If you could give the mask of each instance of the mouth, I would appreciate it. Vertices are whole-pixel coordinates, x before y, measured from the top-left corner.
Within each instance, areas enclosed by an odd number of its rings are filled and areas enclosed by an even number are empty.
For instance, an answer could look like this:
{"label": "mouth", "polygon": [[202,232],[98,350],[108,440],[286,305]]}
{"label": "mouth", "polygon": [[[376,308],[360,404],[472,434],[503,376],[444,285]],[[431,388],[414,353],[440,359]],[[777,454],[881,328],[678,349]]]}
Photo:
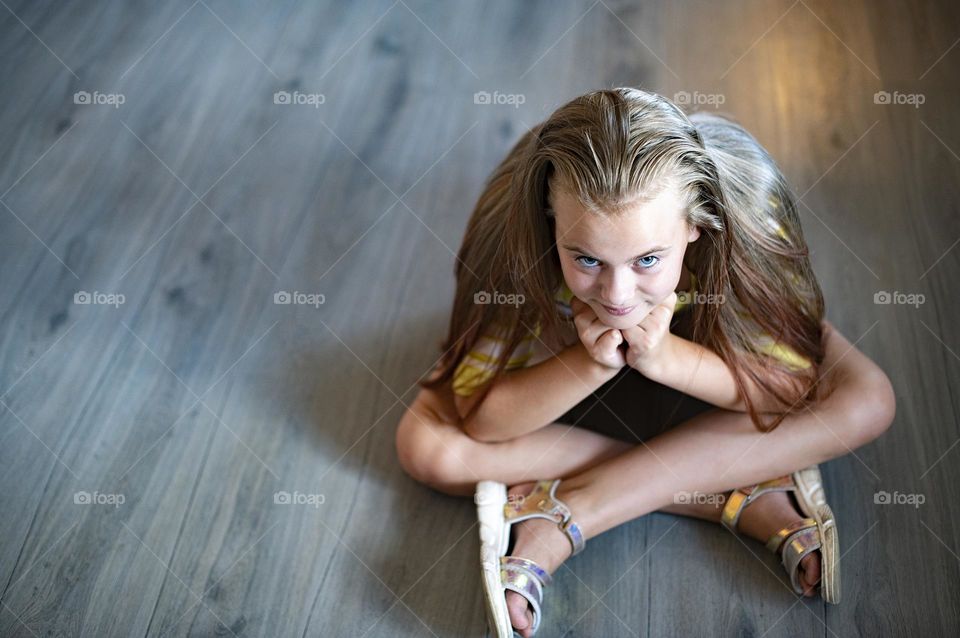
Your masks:
{"label": "mouth", "polygon": [[607,313],[613,316],[624,316],[632,312],[637,306],[621,307],[614,307],[600,304],[604,309]]}

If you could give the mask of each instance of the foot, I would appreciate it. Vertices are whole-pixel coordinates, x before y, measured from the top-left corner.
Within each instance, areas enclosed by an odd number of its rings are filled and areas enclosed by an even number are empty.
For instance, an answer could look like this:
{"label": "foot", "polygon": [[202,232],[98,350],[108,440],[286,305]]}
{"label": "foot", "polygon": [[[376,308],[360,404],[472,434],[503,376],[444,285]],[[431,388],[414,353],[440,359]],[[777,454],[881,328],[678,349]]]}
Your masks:
{"label": "foot", "polygon": [[[764,543],[776,532],[791,523],[806,518],[796,506],[792,495],[781,491],[764,493],[742,511],[737,527],[741,533]],[[819,550],[815,550],[803,558],[800,563],[800,582],[803,587],[805,596],[814,596],[820,579],[821,565],[821,554]]]}
{"label": "foot", "polygon": [[[543,519],[535,518],[515,524],[512,529],[513,544],[507,555],[526,558],[535,562],[552,575],[557,568],[570,556],[572,551],[570,542],[556,523]],[[512,625],[523,638],[528,638],[532,635],[533,619],[532,610],[524,597],[512,591],[506,591],[506,601]],[[523,498],[531,492],[536,483],[528,482],[508,489],[508,499]],[[563,483],[558,486],[556,497],[563,501]]]}

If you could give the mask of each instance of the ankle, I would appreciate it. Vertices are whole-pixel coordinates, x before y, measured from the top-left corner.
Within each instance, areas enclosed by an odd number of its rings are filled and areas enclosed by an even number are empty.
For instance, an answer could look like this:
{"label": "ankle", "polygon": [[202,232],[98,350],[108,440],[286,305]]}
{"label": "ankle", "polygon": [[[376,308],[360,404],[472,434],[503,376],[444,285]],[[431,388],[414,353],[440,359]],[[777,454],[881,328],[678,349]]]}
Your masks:
{"label": "ankle", "polygon": [[738,522],[738,528],[741,533],[752,538],[764,542],[772,535],[790,523],[803,518],[802,514],[798,511],[785,493],[781,492],[772,492],[761,496],[749,507],[744,510]]}
{"label": "ankle", "polygon": [[510,555],[526,558],[534,561],[550,574],[554,573],[572,554],[571,544],[563,532],[556,523],[543,519],[530,519],[519,524],[515,543]]}
{"label": "ankle", "polygon": [[[593,526],[592,516],[597,508],[589,492],[573,481],[561,481],[555,493],[556,498],[567,506],[570,512],[571,520],[577,524],[585,542],[591,535],[589,531]],[[571,542],[567,539],[568,546],[572,547]],[[567,538],[566,534],[560,529],[562,535]]]}

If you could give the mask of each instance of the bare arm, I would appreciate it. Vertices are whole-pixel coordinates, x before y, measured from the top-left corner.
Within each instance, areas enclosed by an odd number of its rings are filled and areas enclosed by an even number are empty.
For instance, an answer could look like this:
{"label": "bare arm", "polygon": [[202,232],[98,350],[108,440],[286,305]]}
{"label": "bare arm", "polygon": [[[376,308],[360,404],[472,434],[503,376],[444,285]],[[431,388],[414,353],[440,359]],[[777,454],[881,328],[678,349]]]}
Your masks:
{"label": "bare arm", "polygon": [[[748,377],[743,380],[746,389],[741,390],[736,381],[733,371],[720,356],[708,348],[670,332],[670,321],[676,305],[675,291],[650,312],[638,325],[622,331],[628,345],[626,363],[650,379],[711,404],[730,411],[745,412],[747,403],[741,393],[745,393],[757,411],[763,413],[783,413],[798,404],[805,391],[803,381],[786,370],[770,370],[766,372],[768,382],[777,387],[780,394],[786,397],[787,405],[782,405],[779,400]],[[833,328],[828,322],[823,322],[823,336],[825,340]]]}
{"label": "bare arm", "polygon": [[[646,362],[641,372],[650,379],[716,406],[733,411],[745,411],[745,403],[739,392],[732,371],[718,354],[701,345],[671,333],[664,335],[663,355],[659,360]],[[762,413],[771,402],[759,394],[750,396],[758,408]]]}
{"label": "bare arm", "polygon": [[[608,461],[566,479],[566,503],[574,512],[580,512],[578,522],[588,539],[612,527],[675,502],[678,490],[712,494],[756,483],[847,454],[879,437],[895,419],[896,405],[894,389],[882,371],[835,330],[829,330],[823,367],[828,396],[812,409],[798,412],[787,417],[780,426],[769,432],[759,432],[743,414],[721,409],[706,411]],[[873,370],[865,376],[847,376],[848,371]],[[642,485],[643,490],[623,490],[622,485]]]}
{"label": "bare arm", "polygon": [[[720,357],[708,348],[672,334],[666,334],[663,356],[640,371],[649,378],[716,406],[729,410],[742,412],[746,411],[746,404],[737,387],[732,371]],[[835,372],[847,377],[872,377],[883,374],[878,366],[861,353],[859,357],[846,357],[833,363],[839,368]],[[776,400],[747,378],[747,390],[752,401],[761,413],[779,412],[783,410]],[[788,394],[799,400],[801,389],[798,382],[785,372],[773,381],[788,389]],[[828,350],[837,337],[830,323],[824,321],[824,337]],[[822,374],[829,372],[826,360]]]}
{"label": "bare arm", "polygon": [[595,362],[581,342],[565,349],[558,354],[535,365],[506,372],[492,384],[486,397],[477,406],[483,387],[467,398],[456,395],[454,400],[465,432],[472,438],[487,442],[504,441],[527,434],[553,422],[617,374],[618,370]]}

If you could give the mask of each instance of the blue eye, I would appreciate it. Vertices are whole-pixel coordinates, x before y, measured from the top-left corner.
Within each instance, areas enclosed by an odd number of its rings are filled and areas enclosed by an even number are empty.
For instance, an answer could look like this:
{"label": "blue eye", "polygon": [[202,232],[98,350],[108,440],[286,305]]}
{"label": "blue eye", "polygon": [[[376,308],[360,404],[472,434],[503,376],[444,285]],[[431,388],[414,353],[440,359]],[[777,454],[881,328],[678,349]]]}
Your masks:
{"label": "blue eye", "polygon": [[[575,259],[580,265],[589,268],[593,268],[599,264],[598,260],[588,257],[584,256],[580,256]],[[580,260],[585,260],[590,261],[595,263],[586,263]]]}
{"label": "blue eye", "polygon": [[[659,263],[660,258],[656,256],[649,256],[641,258],[637,261],[643,268],[647,269],[651,268]],[[644,260],[656,260],[652,262],[647,262]]]}

